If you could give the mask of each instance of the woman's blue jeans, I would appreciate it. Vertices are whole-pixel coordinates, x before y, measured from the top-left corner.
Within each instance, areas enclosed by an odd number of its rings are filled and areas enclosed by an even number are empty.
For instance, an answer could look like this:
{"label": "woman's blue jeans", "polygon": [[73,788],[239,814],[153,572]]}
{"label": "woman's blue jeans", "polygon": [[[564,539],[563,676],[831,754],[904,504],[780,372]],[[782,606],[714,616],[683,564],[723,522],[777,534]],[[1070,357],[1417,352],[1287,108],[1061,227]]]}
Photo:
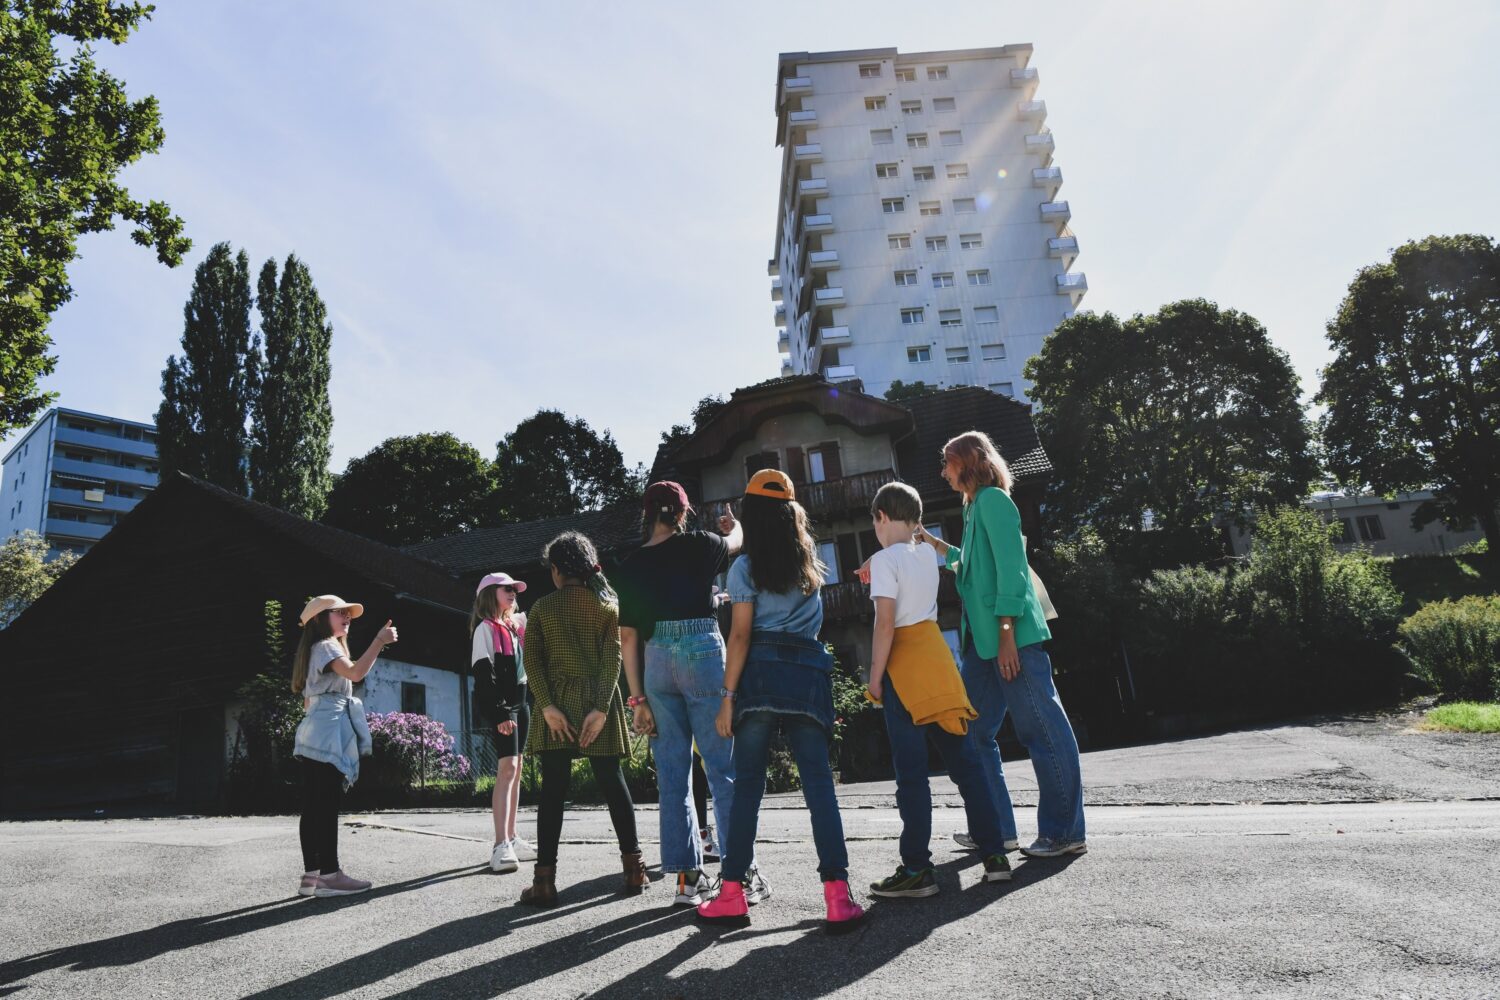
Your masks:
{"label": "woman's blue jeans", "polygon": [[728,830],[734,794],[732,741],[718,736],[715,726],[723,686],[725,647],[715,619],[656,622],[653,636],[645,645],[644,685],[657,729],[653,747],[660,797],[659,820],[662,870],[665,874],[700,869],[703,861],[691,791],[692,750],[695,740],[708,777],[718,830]]}
{"label": "woman's blue jeans", "polygon": [[971,833],[984,857],[1004,852],[999,815],[986,774],[970,738],[947,732],[937,724],[916,725],[888,677],[883,686],[883,707],[896,777],[896,802],[902,822],[900,849],[902,863],[908,870],[917,871],[931,867],[932,806],[928,767],[927,740],[930,736],[938,748],[952,780],[959,787]]}
{"label": "woman's blue jeans", "polygon": [[736,723],[733,752],[735,795],[730,817],[729,833],[720,873],[723,880],[743,881],[752,861],[760,808],[764,793],[772,739],[779,725],[786,738],[800,776],[804,799],[810,816],[820,875],[823,881],[847,880],[848,857],[829,758],[829,733],[807,715],[758,711],[745,712]]}
{"label": "woman's blue jeans", "polygon": [[1008,713],[1012,719],[1017,737],[1029,752],[1039,789],[1038,833],[1041,838],[1065,841],[1085,840],[1082,780],[1079,753],[1075,735],[1053,682],[1050,658],[1040,642],[1019,648],[1020,672],[1014,680],[1006,681],[1000,675],[997,658],[981,659],[971,640],[965,643],[961,674],[968,696],[980,717],[970,725],[969,733],[998,803],[1007,840],[1016,838],[1016,825],[996,738]]}

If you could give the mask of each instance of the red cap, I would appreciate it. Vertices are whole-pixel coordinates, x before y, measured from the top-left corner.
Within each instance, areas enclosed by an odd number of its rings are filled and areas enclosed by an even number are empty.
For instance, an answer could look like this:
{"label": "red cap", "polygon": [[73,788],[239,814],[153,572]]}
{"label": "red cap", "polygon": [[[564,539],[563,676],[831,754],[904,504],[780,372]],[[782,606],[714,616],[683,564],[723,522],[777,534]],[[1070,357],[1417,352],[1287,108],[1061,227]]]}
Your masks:
{"label": "red cap", "polygon": [[671,481],[659,481],[647,487],[644,497],[644,508],[650,512],[676,512],[692,509],[685,490],[679,483]]}

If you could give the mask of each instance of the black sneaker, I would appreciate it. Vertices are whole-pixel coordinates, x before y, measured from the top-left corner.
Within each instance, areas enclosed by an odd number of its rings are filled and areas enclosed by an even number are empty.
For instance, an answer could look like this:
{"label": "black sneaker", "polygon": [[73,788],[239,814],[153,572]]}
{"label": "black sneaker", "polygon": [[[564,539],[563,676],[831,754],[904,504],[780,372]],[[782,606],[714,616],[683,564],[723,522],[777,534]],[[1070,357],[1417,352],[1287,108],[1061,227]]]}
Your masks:
{"label": "black sneaker", "polygon": [[926,868],[913,873],[902,866],[898,866],[894,874],[879,882],[871,883],[870,890],[873,895],[892,898],[911,897],[925,897],[936,895],[939,891],[932,868]]}
{"label": "black sneaker", "polygon": [[1007,858],[1002,854],[994,854],[985,859],[983,864],[984,870],[981,882],[989,882],[1010,881],[1012,877],[1012,870]]}

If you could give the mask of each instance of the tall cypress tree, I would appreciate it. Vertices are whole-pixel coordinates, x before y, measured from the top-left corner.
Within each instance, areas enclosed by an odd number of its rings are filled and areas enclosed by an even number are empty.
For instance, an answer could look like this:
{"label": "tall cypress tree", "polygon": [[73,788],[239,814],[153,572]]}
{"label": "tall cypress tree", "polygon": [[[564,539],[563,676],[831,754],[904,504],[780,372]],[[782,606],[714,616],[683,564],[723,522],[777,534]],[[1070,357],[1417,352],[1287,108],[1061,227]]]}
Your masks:
{"label": "tall cypress tree", "polygon": [[248,257],[242,249],[235,255],[227,242],[217,243],[196,270],[191,295],[185,306],[181,356],[170,356],[162,376],[163,401],[156,415],[159,455],[163,472],[182,471],[244,496],[247,489],[246,463],[249,441],[246,425],[257,390],[260,359],[258,339],[252,337],[249,318],[251,303]]}
{"label": "tall cypress tree", "polygon": [[289,254],[278,278],[275,260],[266,261],[258,280],[258,301],[265,352],[259,395],[253,410],[251,461],[251,492],[256,500],[314,520],[323,515],[333,478],[329,470],[332,415],[328,386],[331,373],[330,349],[333,330],[306,265]]}

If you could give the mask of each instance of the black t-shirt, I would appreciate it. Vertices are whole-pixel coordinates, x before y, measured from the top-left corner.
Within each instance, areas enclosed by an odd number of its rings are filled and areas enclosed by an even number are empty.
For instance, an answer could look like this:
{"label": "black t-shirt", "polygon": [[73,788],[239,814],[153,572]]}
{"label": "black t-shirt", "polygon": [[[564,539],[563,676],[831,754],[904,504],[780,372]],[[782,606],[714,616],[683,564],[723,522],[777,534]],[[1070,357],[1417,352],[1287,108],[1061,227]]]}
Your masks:
{"label": "black t-shirt", "polygon": [[648,639],[656,622],[709,618],[715,615],[711,590],[714,578],[728,567],[729,546],[722,536],[706,530],[675,535],[654,546],[643,546],[627,557],[621,567],[617,581],[620,598],[620,626],[636,629]]}

